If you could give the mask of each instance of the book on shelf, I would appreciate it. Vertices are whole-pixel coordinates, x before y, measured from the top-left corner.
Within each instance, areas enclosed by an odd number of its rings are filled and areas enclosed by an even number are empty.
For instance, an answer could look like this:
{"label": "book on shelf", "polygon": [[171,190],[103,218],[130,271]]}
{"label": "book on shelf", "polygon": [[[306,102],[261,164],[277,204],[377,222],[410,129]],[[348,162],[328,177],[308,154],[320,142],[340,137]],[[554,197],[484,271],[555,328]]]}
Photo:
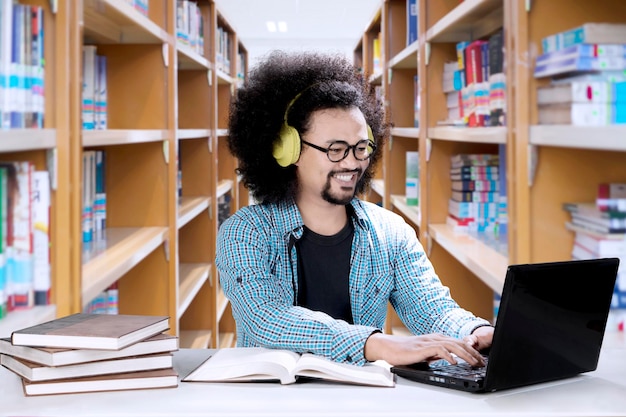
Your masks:
{"label": "book on shelf", "polygon": [[618,183],[614,182],[612,183],[602,183],[598,184],[596,204],[600,211],[626,211],[626,183]]}
{"label": "book on shelf", "polygon": [[50,213],[51,201],[50,178],[49,173],[46,169],[45,171],[34,171],[33,176],[33,193],[32,197],[33,209],[33,252],[34,256],[33,269],[33,279],[34,301],[34,305],[50,305],[51,276],[50,253]]}
{"label": "book on shelf", "polygon": [[465,192],[470,191],[487,191],[492,192],[499,191],[499,182],[496,180],[451,180],[451,189],[455,191],[461,191]]}
{"label": "book on shelf", "polygon": [[626,38],[619,44],[579,44],[575,45],[555,51],[543,53],[536,58],[535,65],[541,65],[550,62],[555,62],[566,59],[575,58],[586,58],[609,57],[626,57]]}
{"label": "book on shelf", "polygon": [[499,156],[496,154],[456,154],[451,156],[450,161],[451,170],[452,174],[456,168],[467,169],[461,167],[468,166],[472,167],[483,166],[499,166]]}
{"label": "book on shelf", "polygon": [[556,104],[561,103],[565,104],[578,103],[611,103],[615,102],[617,97],[625,94],[619,90],[626,88],[626,82],[615,83],[608,81],[573,81],[566,83],[561,83],[538,87],[537,92],[537,105]]}
{"label": "book on shelf", "polygon": [[556,51],[580,44],[623,44],[626,37],[626,24],[618,23],[589,22],[582,25],[560,32],[550,35],[542,39],[541,45],[544,53]]}
{"label": "book on shelf", "polygon": [[142,371],[115,374],[45,381],[29,381],[22,378],[23,389],[26,396],[94,392],[114,391],[138,389],[167,388],[174,388],[178,386],[178,373],[172,368]]}
{"label": "book on shelf", "polygon": [[583,226],[574,223],[570,221],[565,223],[566,229],[574,232],[581,233],[585,233],[591,236],[602,239],[621,240],[626,239],[626,233],[608,233],[599,231]]}
{"label": "book on shelf", "polygon": [[37,381],[74,378],[143,371],[149,370],[171,368],[173,367],[173,356],[170,352],[165,354],[155,354],[88,362],[83,363],[52,367],[35,363],[19,358],[3,354],[0,354],[0,364],[20,376],[30,381]]}
{"label": "book on shelf", "polygon": [[86,362],[108,360],[118,358],[166,352],[172,352],[178,350],[179,338],[165,333],[161,333],[119,350],[81,349],[37,347],[13,345],[10,338],[0,338],[0,353],[24,359],[33,362],[48,366],[61,366]]}
{"label": "book on shelf", "polygon": [[419,152],[415,151],[406,151],[406,175],[405,184],[406,204],[410,206],[417,206],[419,203]]}
{"label": "book on shelf", "polygon": [[12,332],[11,341],[13,345],[37,346],[81,349],[103,349],[118,350],[169,329],[169,316],[89,314],[78,313]]}
{"label": "book on shelf", "polygon": [[451,199],[458,202],[480,202],[484,203],[499,202],[499,196],[498,192],[492,191],[459,191],[451,190]]}
{"label": "book on shelf", "polygon": [[574,242],[574,244],[594,254],[599,257],[626,257],[626,239],[610,239],[592,235],[584,232],[576,232]]}
{"label": "book on shelf", "polygon": [[569,103],[542,105],[538,105],[538,124],[565,124],[579,126],[605,126],[626,123],[626,102],[618,103],[577,103],[573,102]]}
{"label": "book on shelf", "polygon": [[616,70],[622,70],[626,69],[626,57],[622,56],[603,56],[599,57],[573,57],[555,61],[548,61],[540,64],[536,64],[533,73],[535,78],[540,78],[578,72],[587,71]]}
{"label": "book on shelf", "polygon": [[610,210],[601,210],[596,203],[590,202],[567,202],[563,204],[563,209],[571,213],[576,213],[576,214],[599,219],[626,219],[626,211]]}
{"label": "book on shelf", "polygon": [[392,387],[396,384],[387,362],[379,361],[360,366],[335,362],[329,359],[308,353],[300,354],[288,350],[255,347],[251,348],[226,348],[217,350],[214,354],[181,380],[185,382],[242,382],[265,381],[278,381],[282,384],[293,384],[301,377],[313,378],[350,384]]}
{"label": "book on shelf", "polygon": [[571,223],[582,228],[604,234],[622,234],[626,233],[626,219],[601,219],[588,216],[580,215],[576,213],[571,213]]}
{"label": "book on shelf", "polygon": [[418,36],[418,0],[406,0],[406,6],[407,8],[406,13],[407,21],[406,26],[407,30],[406,31],[407,35],[406,46],[410,45],[417,40]]}

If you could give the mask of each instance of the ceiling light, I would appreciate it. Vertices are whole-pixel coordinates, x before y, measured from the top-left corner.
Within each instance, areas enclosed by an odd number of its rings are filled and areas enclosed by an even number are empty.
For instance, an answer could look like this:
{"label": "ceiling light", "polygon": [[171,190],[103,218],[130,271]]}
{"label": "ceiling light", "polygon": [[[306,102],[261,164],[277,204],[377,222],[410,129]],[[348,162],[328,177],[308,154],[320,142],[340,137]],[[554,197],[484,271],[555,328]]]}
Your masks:
{"label": "ceiling light", "polygon": [[270,32],[275,32],[277,31],[277,27],[275,22],[273,21],[268,21],[266,22],[267,30]]}
{"label": "ceiling light", "polygon": [[284,21],[279,21],[278,24],[278,30],[281,32],[287,32],[287,23]]}

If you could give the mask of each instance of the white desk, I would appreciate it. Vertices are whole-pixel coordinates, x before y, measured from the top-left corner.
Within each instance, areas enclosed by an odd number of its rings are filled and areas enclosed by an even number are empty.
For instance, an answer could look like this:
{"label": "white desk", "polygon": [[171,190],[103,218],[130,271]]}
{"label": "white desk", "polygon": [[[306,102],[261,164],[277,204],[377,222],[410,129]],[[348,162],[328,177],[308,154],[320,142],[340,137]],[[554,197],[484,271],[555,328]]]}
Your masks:
{"label": "white desk", "polygon": [[[312,382],[283,386],[277,383],[180,383],[178,388],[32,397],[24,397],[19,377],[4,368],[0,368],[0,416],[137,416],[142,415],[193,416],[266,416],[270,417],[289,416],[352,416],[356,417],[379,416],[614,416],[626,416],[626,346],[624,335],[606,341],[597,371],[566,380],[517,389],[485,394],[472,394],[420,384],[399,378],[395,388],[379,388]],[[175,354],[175,366],[181,376],[185,375],[207,357],[212,351],[183,349]]]}

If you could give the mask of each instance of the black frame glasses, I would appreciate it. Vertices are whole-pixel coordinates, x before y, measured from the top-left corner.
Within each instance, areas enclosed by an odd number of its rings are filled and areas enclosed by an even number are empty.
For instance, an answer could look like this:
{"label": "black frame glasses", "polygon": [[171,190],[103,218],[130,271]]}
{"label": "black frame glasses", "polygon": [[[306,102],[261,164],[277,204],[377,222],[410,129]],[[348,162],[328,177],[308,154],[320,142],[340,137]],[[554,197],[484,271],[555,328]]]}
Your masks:
{"label": "black frame glasses", "polygon": [[[328,148],[324,148],[301,139],[301,142],[321,152],[325,152],[330,162],[339,162],[345,159],[348,155],[351,149],[356,160],[364,161],[369,159],[376,149],[376,145],[373,141],[366,139],[361,140],[354,145],[350,145],[344,141],[336,141],[331,143]],[[366,155],[360,157],[356,152],[366,152]]]}

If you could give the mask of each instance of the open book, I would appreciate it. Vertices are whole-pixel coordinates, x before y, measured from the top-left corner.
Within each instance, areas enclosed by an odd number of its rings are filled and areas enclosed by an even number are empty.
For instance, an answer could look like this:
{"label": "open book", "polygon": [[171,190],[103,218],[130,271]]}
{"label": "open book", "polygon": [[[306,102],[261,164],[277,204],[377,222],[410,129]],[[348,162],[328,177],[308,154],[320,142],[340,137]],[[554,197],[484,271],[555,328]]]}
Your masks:
{"label": "open book", "polygon": [[352,384],[391,387],[395,385],[394,377],[390,370],[390,365],[383,361],[379,361],[360,366],[335,362],[323,357],[311,354],[300,354],[286,350],[271,349],[254,347],[255,348],[227,348],[219,350],[181,380],[185,382],[250,382],[272,380],[279,380],[281,384],[290,384],[296,382],[298,377],[307,377]]}

